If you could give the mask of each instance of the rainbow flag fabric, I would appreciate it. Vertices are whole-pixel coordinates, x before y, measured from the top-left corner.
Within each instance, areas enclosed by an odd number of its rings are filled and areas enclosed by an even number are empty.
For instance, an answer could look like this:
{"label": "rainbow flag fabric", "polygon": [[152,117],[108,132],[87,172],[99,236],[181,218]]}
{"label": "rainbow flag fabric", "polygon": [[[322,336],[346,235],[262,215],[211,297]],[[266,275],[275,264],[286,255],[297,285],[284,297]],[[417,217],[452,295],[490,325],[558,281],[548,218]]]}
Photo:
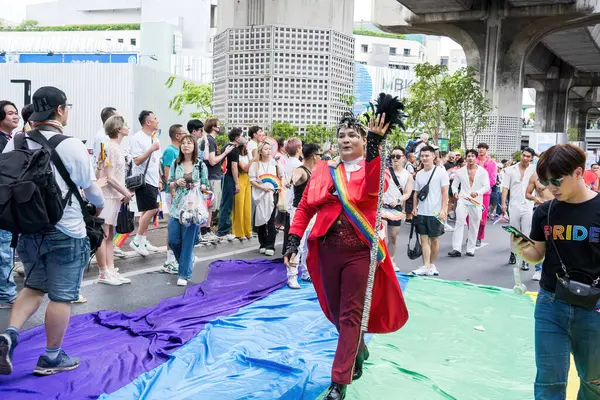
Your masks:
{"label": "rainbow flag fabric", "polygon": [[[184,295],[163,299],[156,305],[130,312],[102,311],[74,316],[71,320],[63,347],[71,355],[81,357],[81,366],[75,370],[42,378],[32,376],[33,367],[45,348],[44,327],[40,326],[23,332],[14,356],[14,373],[9,376],[0,376],[2,400],[73,399],[163,399],[257,399],[320,400],[330,383],[330,371],[338,337],[335,329],[321,312],[312,283],[302,282],[299,291],[286,288],[286,268],[277,260],[248,261],[218,261],[212,263],[205,283],[188,286]],[[349,387],[346,400],[380,399],[459,400],[529,400],[533,398],[533,382],[535,377],[533,327],[534,296],[516,296],[511,290],[419,277],[398,276],[410,313],[408,324],[396,333],[366,336],[371,356],[365,364],[363,377]],[[569,399],[575,399],[577,380],[569,381]]]}

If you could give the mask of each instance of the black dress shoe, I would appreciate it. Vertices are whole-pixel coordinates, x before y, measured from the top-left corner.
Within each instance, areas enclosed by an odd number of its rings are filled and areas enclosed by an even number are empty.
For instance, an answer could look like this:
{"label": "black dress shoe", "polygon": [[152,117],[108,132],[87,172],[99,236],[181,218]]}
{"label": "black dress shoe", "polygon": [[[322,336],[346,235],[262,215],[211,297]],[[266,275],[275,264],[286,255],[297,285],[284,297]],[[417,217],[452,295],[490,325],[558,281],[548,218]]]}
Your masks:
{"label": "black dress shoe", "polygon": [[511,252],[509,259],[509,264],[512,265],[516,264],[516,259],[515,254]]}
{"label": "black dress shoe", "polygon": [[478,239],[476,241],[476,247],[481,247],[481,241],[482,240]]}
{"label": "black dress shoe", "polygon": [[345,398],[346,392],[346,385],[344,385],[336,383],[332,383],[330,386],[328,391],[323,400],[342,400]]}
{"label": "black dress shoe", "polygon": [[462,255],[460,251],[454,250],[448,253],[449,258],[450,257],[461,257]]}
{"label": "black dress shoe", "polygon": [[365,345],[365,348],[363,352],[357,356],[355,363],[355,366],[353,375],[352,379],[353,381],[358,379],[362,376],[363,372],[363,365],[364,361],[368,360],[370,354],[367,347]]}
{"label": "black dress shoe", "polygon": [[474,253],[467,252],[466,255],[470,257],[474,257]]}

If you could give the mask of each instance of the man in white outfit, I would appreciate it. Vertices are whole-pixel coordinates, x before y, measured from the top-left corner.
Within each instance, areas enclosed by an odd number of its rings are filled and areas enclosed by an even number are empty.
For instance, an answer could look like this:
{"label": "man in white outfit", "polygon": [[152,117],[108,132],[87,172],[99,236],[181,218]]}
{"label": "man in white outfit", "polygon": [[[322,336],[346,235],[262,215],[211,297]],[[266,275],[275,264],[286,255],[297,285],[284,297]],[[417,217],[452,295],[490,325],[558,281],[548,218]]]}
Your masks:
{"label": "man in white outfit", "polygon": [[[528,147],[521,151],[520,162],[510,167],[506,168],[502,185],[502,200],[501,205],[503,214],[506,214],[507,208],[506,204],[508,195],[510,194],[510,199],[508,209],[509,220],[511,225],[519,230],[526,235],[530,235],[533,213],[533,209],[534,203],[526,198],[526,191],[530,178],[535,172],[535,166],[531,162],[535,153],[533,149]],[[509,264],[516,264],[516,259],[515,254],[511,252],[509,260]],[[521,267],[522,270],[529,270],[529,265],[523,260]]]}
{"label": "man in white outfit", "polygon": [[456,206],[456,222],[452,239],[453,250],[447,254],[451,257],[461,257],[461,253],[464,228],[467,223],[467,216],[469,221],[468,227],[466,256],[473,257],[476,246],[476,241],[482,214],[483,195],[490,191],[489,177],[487,171],[476,163],[478,152],[473,149],[467,151],[466,156],[466,166],[458,170],[452,184],[452,192],[457,201]]}

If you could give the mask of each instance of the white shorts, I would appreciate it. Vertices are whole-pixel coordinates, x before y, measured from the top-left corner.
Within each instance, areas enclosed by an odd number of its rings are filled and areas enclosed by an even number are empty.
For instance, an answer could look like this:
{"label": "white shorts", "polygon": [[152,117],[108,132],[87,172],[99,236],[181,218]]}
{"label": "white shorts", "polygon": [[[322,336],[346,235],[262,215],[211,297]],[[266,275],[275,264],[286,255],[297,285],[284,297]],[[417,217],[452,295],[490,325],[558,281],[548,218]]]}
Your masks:
{"label": "white shorts", "polygon": [[222,183],[221,179],[217,180],[209,180],[210,187],[214,194],[213,199],[209,208],[210,213],[211,212],[218,211],[220,207],[220,205],[222,194]]}

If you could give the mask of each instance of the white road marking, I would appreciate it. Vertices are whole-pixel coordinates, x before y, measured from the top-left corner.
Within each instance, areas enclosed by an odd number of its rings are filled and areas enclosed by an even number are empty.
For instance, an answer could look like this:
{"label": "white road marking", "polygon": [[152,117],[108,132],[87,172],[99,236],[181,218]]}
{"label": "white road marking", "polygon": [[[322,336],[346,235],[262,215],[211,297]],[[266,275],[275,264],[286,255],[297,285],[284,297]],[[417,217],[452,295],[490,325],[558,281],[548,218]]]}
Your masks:
{"label": "white road marking", "polygon": [[487,246],[488,244],[489,246],[489,243],[483,242],[482,242],[480,246],[480,247],[477,248],[477,246],[475,250],[478,250],[483,248]]}
{"label": "white road marking", "polygon": [[[197,262],[202,262],[209,261],[217,259],[225,259],[232,256],[242,254],[253,251],[258,250],[254,247],[235,250],[204,257],[198,257]],[[143,269],[122,273],[121,275],[125,277],[130,277],[144,274],[149,273],[157,272],[161,270],[164,264],[160,264],[160,265]],[[88,279],[81,282],[81,287],[85,287],[90,286],[97,283],[97,278],[92,279]],[[282,245],[284,241],[279,241],[274,244],[277,245]],[[138,254],[133,252],[131,253]],[[166,252],[166,246],[165,249]]]}

